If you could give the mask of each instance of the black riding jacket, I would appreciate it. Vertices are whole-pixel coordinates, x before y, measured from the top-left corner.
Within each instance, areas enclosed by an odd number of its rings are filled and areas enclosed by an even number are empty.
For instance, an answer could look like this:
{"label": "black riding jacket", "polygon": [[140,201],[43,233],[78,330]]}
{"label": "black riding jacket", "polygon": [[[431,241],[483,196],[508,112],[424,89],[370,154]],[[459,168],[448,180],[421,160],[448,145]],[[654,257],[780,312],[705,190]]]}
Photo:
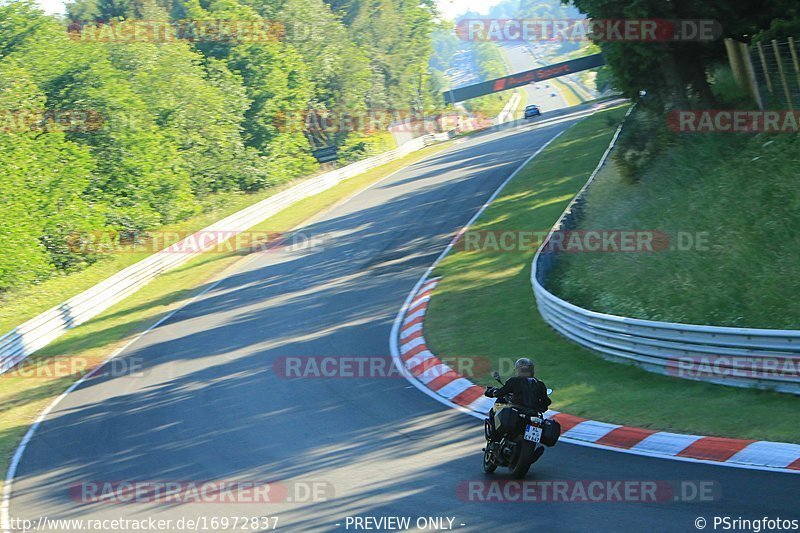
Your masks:
{"label": "black riding jacket", "polygon": [[536,378],[520,377],[512,377],[508,379],[503,387],[496,389],[493,396],[497,398],[509,393],[513,393],[513,403],[525,407],[535,409],[541,412],[545,412],[551,403],[551,401],[547,394],[547,389],[544,383]]}

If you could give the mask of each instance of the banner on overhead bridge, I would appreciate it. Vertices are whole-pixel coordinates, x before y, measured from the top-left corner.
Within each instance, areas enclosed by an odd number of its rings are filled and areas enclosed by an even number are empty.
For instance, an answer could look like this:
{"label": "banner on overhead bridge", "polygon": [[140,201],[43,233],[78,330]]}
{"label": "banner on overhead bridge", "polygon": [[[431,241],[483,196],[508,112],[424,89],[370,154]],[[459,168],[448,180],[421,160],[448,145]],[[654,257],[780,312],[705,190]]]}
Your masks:
{"label": "banner on overhead bridge", "polygon": [[605,65],[603,54],[595,54],[576,59],[554,64],[467,86],[457,88],[443,93],[445,103],[453,104],[457,102],[481,96],[527,85],[531,83],[540,81]]}

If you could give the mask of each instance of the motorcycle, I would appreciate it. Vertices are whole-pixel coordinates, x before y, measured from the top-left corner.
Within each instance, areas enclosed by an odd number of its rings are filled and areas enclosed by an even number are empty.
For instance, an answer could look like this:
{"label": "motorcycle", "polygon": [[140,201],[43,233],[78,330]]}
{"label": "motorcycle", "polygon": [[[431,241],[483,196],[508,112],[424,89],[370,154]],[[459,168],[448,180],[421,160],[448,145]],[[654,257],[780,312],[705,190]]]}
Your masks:
{"label": "motorcycle", "polygon": [[[524,478],[532,466],[543,454],[546,446],[554,446],[560,435],[560,425],[554,420],[546,419],[541,412],[513,404],[513,394],[508,394],[497,399],[485,420],[485,430],[486,446],[483,450],[483,471],[491,475],[499,466],[508,467],[511,471],[512,477],[519,479]],[[496,371],[493,376],[500,384],[505,385]],[[547,389],[547,394],[552,393],[552,389]]]}

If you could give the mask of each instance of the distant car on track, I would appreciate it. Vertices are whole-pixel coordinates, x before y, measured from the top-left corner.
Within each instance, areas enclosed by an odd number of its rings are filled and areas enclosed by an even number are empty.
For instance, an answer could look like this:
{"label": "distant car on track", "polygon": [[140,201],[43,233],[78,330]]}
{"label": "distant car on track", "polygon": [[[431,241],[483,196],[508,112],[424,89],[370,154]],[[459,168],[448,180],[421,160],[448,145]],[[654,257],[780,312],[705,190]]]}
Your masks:
{"label": "distant car on track", "polygon": [[541,111],[537,105],[532,104],[525,107],[524,114],[524,118],[527,119],[532,117],[541,115]]}

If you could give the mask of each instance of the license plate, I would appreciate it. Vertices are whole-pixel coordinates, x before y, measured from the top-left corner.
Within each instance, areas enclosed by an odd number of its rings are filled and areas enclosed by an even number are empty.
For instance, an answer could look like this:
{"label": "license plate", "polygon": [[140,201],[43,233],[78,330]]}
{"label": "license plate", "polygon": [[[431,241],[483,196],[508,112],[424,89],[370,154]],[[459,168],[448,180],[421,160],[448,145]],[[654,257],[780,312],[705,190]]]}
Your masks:
{"label": "license plate", "polygon": [[535,443],[539,443],[541,439],[542,432],[542,428],[530,425],[527,425],[524,435],[524,439]]}

